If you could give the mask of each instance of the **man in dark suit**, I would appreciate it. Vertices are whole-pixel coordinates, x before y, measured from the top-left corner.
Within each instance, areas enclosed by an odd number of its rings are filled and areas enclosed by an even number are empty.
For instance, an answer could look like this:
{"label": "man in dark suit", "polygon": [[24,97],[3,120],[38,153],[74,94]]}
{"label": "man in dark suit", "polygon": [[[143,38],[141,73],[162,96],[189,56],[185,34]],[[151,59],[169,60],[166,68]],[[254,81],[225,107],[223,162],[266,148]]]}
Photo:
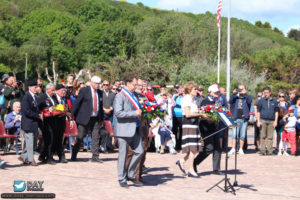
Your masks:
{"label": "man in dark suit", "polygon": [[[53,149],[54,141],[55,127],[57,126],[56,121],[54,116],[48,116],[50,117],[45,117],[41,126],[43,136],[44,144],[44,148],[41,153],[39,157],[39,160],[48,164],[56,164],[56,163],[53,158],[52,147]],[[54,96],[55,89],[55,85],[51,83],[50,83],[46,85],[46,92],[42,94],[41,95],[38,99],[38,103],[39,107],[40,110],[47,109],[48,109],[56,104],[53,98]]]}
{"label": "man in dark suit", "polygon": [[98,89],[100,84],[101,80],[98,76],[93,76],[91,80],[91,85],[87,87],[81,89],[79,94],[71,110],[71,116],[74,116],[78,127],[78,132],[77,139],[72,151],[72,155],[71,160],[74,161],[76,160],[78,151],[79,151],[81,142],[84,137],[90,129],[92,133],[92,162],[97,162],[101,163],[103,162],[99,157],[99,129],[103,124],[103,96],[102,91]]}
{"label": "man in dark suit", "polygon": [[[193,166],[196,173],[197,171],[197,165],[198,165],[202,162],[212,153],[213,155],[213,170],[212,174],[220,175],[224,174],[220,172],[221,151],[220,144],[220,139],[218,134],[207,138],[204,142],[204,144],[203,151],[199,153],[195,159],[194,158]],[[212,121],[206,120],[200,120],[200,131],[203,138],[207,137],[214,133],[217,129],[217,125]],[[219,95],[219,91],[218,86],[214,84],[208,88],[208,96],[202,101],[201,106],[211,105],[215,104]]]}
{"label": "man in dark suit", "polygon": [[18,159],[24,163],[29,163],[29,165],[33,166],[37,166],[36,162],[34,160],[34,155],[33,150],[34,144],[34,136],[37,135],[38,129],[38,122],[39,120],[43,120],[43,115],[39,114],[39,110],[38,105],[36,94],[37,82],[36,80],[28,80],[27,83],[29,91],[28,90],[22,100],[21,109],[22,115],[21,124],[21,128],[24,132],[25,144],[25,149],[24,151]]}
{"label": "man in dark suit", "polygon": [[[54,140],[54,144],[52,148],[52,154],[57,153],[57,155],[59,158],[59,162],[62,163],[67,163],[67,161],[65,158],[64,148],[63,145],[64,133],[66,126],[66,118],[69,116],[65,114],[61,114],[63,115],[57,115],[54,117],[56,122],[55,129]],[[61,104],[66,107],[67,111],[69,110],[68,107],[68,105],[65,97],[66,95],[66,89],[64,85],[60,84],[59,84],[55,86],[55,94],[53,97],[53,99],[55,103],[55,105],[60,104]]]}

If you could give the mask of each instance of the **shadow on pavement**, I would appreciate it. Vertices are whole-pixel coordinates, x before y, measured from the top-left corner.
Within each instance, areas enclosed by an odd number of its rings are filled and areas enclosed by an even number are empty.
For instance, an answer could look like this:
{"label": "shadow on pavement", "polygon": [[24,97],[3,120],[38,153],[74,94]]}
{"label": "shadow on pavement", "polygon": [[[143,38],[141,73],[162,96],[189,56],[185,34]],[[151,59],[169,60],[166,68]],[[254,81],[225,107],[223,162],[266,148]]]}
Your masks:
{"label": "shadow on pavement", "polygon": [[146,174],[147,173],[158,171],[168,171],[169,169],[169,167],[153,167],[155,168],[151,168],[147,169],[144,173]]}
{"label": "shadow on pavement", "polygon": [[147,175],[143,176],[144,184],[144,186],[155,186],[163,184],[169,181],[171,181],[176,178],[180,178],[182,179],[186,177],[182,176],[174,176],[174,174],[172,174],[168,173],[168,174],[151,175]]}
{"label": "shadow on pavement", "polygon": [[[214,171],[208,171],[204,172],[198,173],[199,176],[203,176],[214,175],[213,172]],[[235,174],[235,170],[228,170],[227,173],[229,175],[234,175]],[[237,168],[236,173],[237,175],[246,174],[246,173],[241,171],[238,169]],[[224,173],[225,173],[225,171],[221,171]],[[223,175],[219,175],[220,177]]]}
{"label": "shadow on pavement", "polygon": [[[117,158],[103,158],[102,160],[106,162],[107,161],[117,161],[119,159]],[[100,157],[100,159],[101,159],[101,158]]]}
{"label": "shadow on pavement", "polygon": [[6,162],[1,166],[0,167],[2,170],[8,170],[8,168],[16,168],[19,167],[17,168],[21,167],[25,167],[29,165],[23,164],[24,163],[10,165],[8,162]]}
{"label": "shadow on pavement", "polygon": [[258,191],[258,190],[254,188],[254,185],[246,184],[242,184],[234,187],[236,191],[239,191],[241,189],[247,189],[253,191]]}

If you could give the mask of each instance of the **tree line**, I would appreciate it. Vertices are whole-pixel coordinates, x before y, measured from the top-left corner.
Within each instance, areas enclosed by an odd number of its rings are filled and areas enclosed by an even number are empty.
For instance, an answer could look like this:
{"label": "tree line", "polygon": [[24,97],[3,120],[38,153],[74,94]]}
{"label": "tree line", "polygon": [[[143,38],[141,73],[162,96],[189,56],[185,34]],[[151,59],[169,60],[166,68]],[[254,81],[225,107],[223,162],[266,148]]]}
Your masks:
{"label": "tree line", "polygon": [[[189,77],[199,83],[216,82],[217,40],[216,15],[209,12],[202,14],[194,14],[148,8],[141,3],[135,5],[123,2],[104,0],[21,0],[5,0],[0,2],[0,70],[4,73],[11,72],[20,79],[24,79],[26,56],[28,61],[28,76],[39,76],[46,79],[46,70],[52,76],[52,64],[61,78],[67,73],[74,73],[83,68],[87,68],[100,75],[113,81],[121,79],[128,73],[133,71],[153,83],[164,84],[184,83]],[[252,83],[258,85],[265,84],[283,87],[299,83],[300,55],[300,42],[283,36],[281,31],[276,28],[272,29],[269,23],[253,25],[249,22],[233,18],[232,22],[231,43],[231,53],[235,70],[251,70],[252,76],[265,77],[265,81]],[[221,56],[222,61],[226,62],[226,45],[227,37],[226,32],[227,22],[226,18],[222,18]],[[211,74],[206,75],[201,72],[208,68],[212,68]],[[191,69],[195,70],[194,76],[185,72]],[[221,74],[221,80],[226,79],[225,74]],[[199,78],[198,74],[203,74]]]}

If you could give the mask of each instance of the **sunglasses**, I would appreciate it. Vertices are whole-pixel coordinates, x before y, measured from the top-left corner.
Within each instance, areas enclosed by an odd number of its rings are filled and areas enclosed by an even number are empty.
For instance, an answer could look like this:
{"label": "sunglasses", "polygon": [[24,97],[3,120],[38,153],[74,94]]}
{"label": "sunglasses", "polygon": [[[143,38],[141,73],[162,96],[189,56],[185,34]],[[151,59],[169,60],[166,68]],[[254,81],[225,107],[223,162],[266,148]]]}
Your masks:
{"label": "sunglasses", "polygon": [[103,86],[109,86],[109,84],[103,84]]}
{"label": "sunglasses", "polygon": [[149,91],[153,91],[153,89],[146,89]]}
{"label": "sunglasses", "polygon": [[285,96],[280,95],[279,97],[284,98]]}
{"label": "sunglasses", "polygon": [[117,88],[112,88],[112,90],[117,90]]}

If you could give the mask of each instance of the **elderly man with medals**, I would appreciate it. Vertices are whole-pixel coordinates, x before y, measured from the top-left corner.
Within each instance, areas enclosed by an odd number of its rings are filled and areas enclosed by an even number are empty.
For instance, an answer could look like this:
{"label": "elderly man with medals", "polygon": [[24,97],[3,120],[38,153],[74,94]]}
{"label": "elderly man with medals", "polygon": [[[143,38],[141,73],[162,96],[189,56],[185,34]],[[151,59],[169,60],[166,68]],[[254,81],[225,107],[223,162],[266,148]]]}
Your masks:
{"label": "elderly man with medals", "polygon": [[[50,83],[46,85],[46,92],[41,95],[38,99],[38,101],[39,109],[43,112],[45,117],[44,118],[43,122],[40,127],[42,131],[44,144],[43,149],[39,157],[39,160],[45,163],[50,164],[56,164],[56,163],[53,158],[52,147],[53,149],[54,143],[54,139],[56,123],[56,119],[55,116],[51,115],[49,109],[51,110],[52,108],[56,103],[53,98],[54,98],[55,92],[55,85],[51,83]],[[48,112],[48,115],[45,113]]]}
{"label": "elderly man with medals", "polygon": [[[41,97],[39,106],[43,108],[42,111],[46,120],[45,120],[43,128],[43,134],[45,143],[45,147],[39,159],[40,160],[45,162],[49,164],[54,164],[56,163],[52,155],[57,154],[60,163],[67,163],[63,149],[63,137],[66,126],[66,119],[71,119],[68,110],[68,106],[65,98],[66,92],[64,85],[60,84],[55,86],[55,94],[54,89],[51,85],[51,89],[46,89],[46,94]],[[74,125],[71,120],[71,127]]]}

